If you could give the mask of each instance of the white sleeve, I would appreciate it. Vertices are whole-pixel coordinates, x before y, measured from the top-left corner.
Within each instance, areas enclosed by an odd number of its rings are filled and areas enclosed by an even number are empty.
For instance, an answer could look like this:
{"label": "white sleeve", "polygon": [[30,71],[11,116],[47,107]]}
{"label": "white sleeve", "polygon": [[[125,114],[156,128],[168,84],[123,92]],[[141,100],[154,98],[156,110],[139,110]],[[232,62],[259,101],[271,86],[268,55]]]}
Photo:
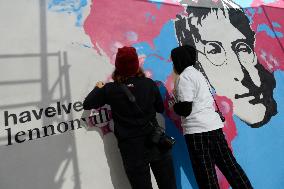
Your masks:
{"label": "white sleeve", "polygon": [[179,77],[178,81],[177,82],[177,87],[176,91],[177,95],[177,100],[180,102],[188,101],[189,102],[193,102],[195,96],[196,90],[195,84],[193,80],[189,77]]}

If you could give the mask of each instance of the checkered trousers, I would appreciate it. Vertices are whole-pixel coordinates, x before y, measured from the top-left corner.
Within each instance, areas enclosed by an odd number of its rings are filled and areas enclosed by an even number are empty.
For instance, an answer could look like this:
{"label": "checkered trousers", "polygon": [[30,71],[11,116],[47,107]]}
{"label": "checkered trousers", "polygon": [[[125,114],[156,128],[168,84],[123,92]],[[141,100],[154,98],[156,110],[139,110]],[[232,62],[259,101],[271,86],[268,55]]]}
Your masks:
{"label": "checkered trousers", "polygon": [[253,188],[248,178],[245,173],[241,167],[237,162],[228,146],[227,142],[223,133],[222,129],[218,129],[212,131],[200,133],[192,134],[186,134],[185,137],[188,149],[192,164],[193,169],[198,185],[200,189],[219,189],[219,186],[215,168],[215,164],[217,166],[226,178],[233,189],[251,189]]}

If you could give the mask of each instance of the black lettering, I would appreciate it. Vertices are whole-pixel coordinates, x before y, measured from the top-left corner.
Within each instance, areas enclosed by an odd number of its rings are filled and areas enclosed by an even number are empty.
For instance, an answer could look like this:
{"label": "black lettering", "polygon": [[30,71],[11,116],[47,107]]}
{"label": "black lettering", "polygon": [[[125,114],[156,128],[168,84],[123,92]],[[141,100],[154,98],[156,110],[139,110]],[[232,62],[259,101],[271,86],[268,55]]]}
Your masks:
{"label": "black lettering", "polygon": [[[63,133],[67,131],[68,129],[68,124],[65,122],[60,122],[57,127],[57,130],[61,133]],[[60,125],[63,124],[64,124],[64,131],[62,131]]]}
{"label": "black lettering", "polygon": [[54,135],[55,134],[54,127],[53,125],[50,125],[42,127],[44,130],[44,136],[43,137],[49,136],[48,133],[48,129],[49,127],[51,131],[51,135]]}
{"label": "black lettering", "polygon": [[56,109],[53,107],[49,107],[45,109],[45,115],[48,117],[52,117],[56,115]]}
{"label": "black lettering", "polygon": [[74,127],[74,122],[77,122],[78,127],[77,128],[77,129],[82,128],[81,125],[81,123],[79,119],[74,119],[76,120],[71,120],[70,122],[71,126],[70,124],[71,128],[71,130],[72,130],[76,129]]}
{"label": "black lettering", "polygon": [[13,124],[16,125],[17,123],[17,118],[16,114],[9,114],[8,111],[4,111],[5,126],[8,126],[9,124],[9,119],[8,121],[9,117],[12,117],[13,121]]}
{"label": "black lettering", "polygon": [[64,111],[68,114],[70,113],[71,107],[71,102],[70,104],[69,102],[68,107],[67,109],[66,107],[63,103],[62,107]]}
{"label": "black lettering", "polygon": [[19,138],[19,137],[24,135],[27,134],[23,131],[18,132],[15,136],[15,140],[17,143],[21,143],[25,141],[27,139],[23,138],[21,141]]}
{"label": "black lettering", "polygon": [[73,109],[78,112],[83,110],[83,103],[79,101],[77,103],[76,101],[73,105]]}
{"label": "black lettering", "polygon": [[86,118],[81,118],[81,120],[82,120],[86,123],[82,123],[85,124],[86,128],[88,126],[88,122],[87,122]]}
{"label": "black lettering", "polygon": [[104,123],[103,116],[103,112],[102,114],[103,110],[102,112],[103,109],[99,109],[99,111],[100,123]]}
{"label": "black lettering", "polygon": [[36,131],[37,138],[40,138],[40,130],[37,128],[33,128],[35,129],[30,129],[28,130],[29,136],[29,140],[33,140],[33,131]]}
{"label": "black lettering", "polygon": [[110,121],[108,114],[108,112],[107,108],[105,108],[101,109],[101,111],[102,123],[104,123]]}
{"label": "black lettering", "polygon": [[8,140],[8,144],[6,145],[12,145],[12,142],[11,137],[12,139],[11,134],[11,128],[5,129],[7,132]]}
{"label": "black lettering", "polygon": [[60,102],[57,102],[57,109],[58,115],[61,115],[61,109]]}
{"label": "black lettering", "polygon": [[32,112],[36,119],[39,120],[42,116],[43,109],[41,108],[38,113],[38,115],[36,111],[37,110],[32,110]]}
{"label": "black lettering", "polygon": [[94,127],[97,123],[98,124],[97,118],[97,114],[93,114],[95,115],[89,117],[89,120],[92,124]]}
{"label": "black lettering", "polygon": [[[31,121],[31,115],[29,111],[25,111],[21,113],[20,112],[19,118],[20,116],[19,121],[21,123],[23,123]],[[21,116],[23,117],[20,117]]]}
{"label": "black lettering", "polygon": [[106,119],[108,121],[110,121],[110,118],[108,109],[105,109]]}

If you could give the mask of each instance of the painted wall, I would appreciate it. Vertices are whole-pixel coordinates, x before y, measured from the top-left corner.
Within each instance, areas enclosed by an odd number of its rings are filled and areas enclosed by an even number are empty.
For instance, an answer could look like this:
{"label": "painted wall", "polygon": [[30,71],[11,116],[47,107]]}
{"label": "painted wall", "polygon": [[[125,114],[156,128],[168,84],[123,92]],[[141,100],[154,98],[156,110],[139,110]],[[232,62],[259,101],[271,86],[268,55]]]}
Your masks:
{"label": "painted wall", "polygon": [[[126,189],[130,187],[122,166],[121,159],[112,130],[111,111],[107,106],[91,112],[83,112],[82,105],[84,98],[99,80],[108,81],[113,70],[114,57],[118,47],[125,45],[134,46],[138,51],[141,64],[148,76],[157,81],[167,109],[163,115],[159,115],[159,121],[165,126],[169,134],[176,137],[177,142],[173,150],[178,189],[197,188],[181,131],[179,119],[168,106],[173,85],[172,68],[169,51],[180,44],[190,43],[199,50],[199,68],[209,79],[217,101],[226,118],[224,131],[235,156],[246,172],[254,187],[258,189],[281,188],[284,184],[284,117],[283,106],[284,94],[283,27],[284,23],[282,18],[284,3],[276,0],[212,1],[139,0],[87,0],[10,0],[0,2],[0,69],[0,188],[11,189],[19,188],[24,189],[61,189],[65,188],[86,189],[90,188],[119,189]],[[218,173],[219,181],[223,189],[230,188],[222,174]],[[91,122],[95,124],[89,131],[83,127]],[[223,11],[210,9],[220,7],[231,8]],[[185,10],[186,5],[197,8]],[[153,177],[153,186],[157,187]]]}

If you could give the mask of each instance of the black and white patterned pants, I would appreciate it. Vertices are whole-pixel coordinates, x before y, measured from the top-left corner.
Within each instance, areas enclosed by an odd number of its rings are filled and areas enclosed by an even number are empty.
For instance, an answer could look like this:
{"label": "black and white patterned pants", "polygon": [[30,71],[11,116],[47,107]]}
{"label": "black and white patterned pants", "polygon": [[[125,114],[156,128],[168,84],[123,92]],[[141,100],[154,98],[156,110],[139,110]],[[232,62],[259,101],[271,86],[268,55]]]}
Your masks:
{"label": "black and white patterned pants", "polygon": [[245,173],[241,167],[237,162],[228,146],[227,142],[223,133],[222,129],[218,129],[212,131],[200,133],[192,134],[186,134],[185,137],[189,153],[192,163],[193,170],[198,184],[200,189],[219,189],[219,186],[215,168],[215,164],[217,166],[226,178],[233,189],[249,189],[253,188],[248,178]]}

